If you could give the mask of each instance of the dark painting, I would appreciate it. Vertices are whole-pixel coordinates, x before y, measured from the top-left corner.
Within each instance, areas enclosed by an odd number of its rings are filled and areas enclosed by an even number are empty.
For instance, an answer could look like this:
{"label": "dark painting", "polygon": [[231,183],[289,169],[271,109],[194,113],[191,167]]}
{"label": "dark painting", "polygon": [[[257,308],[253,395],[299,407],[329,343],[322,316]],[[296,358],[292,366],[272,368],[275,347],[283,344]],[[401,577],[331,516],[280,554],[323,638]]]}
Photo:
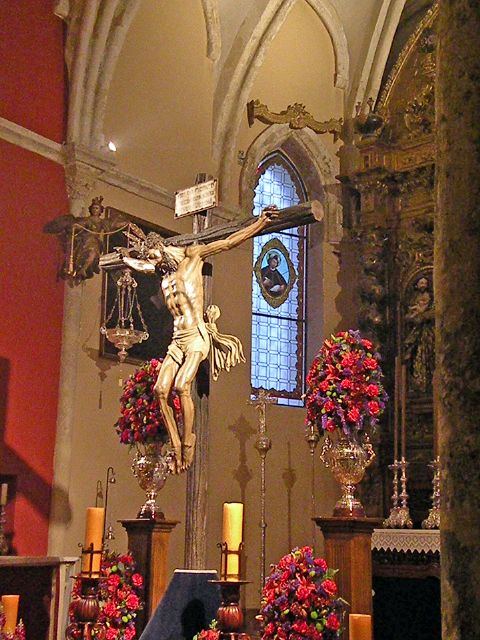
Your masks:
{"label": "dark painting", "polygon": [[[135,308],[133,314],[135,329],[142,329],[141,314],[149,334],[149,338],[131,347],[125,361],[134,364],[139,364],[154,358],[163,358],[170,343],[173,330],[173,318],[165,305],[161,287],[161,280],[159,275],[147,275],[132,270],[131,272],[138,285],[137,294],[140,312]],[[121,270],[113,270],[103,273],[102,310],[101,324],[106,323],[108,328],[115,326],[117,307],[109,318],[115,303],[117,291],[116,283],[122,272]],[[143,230],[145,234],[155,232],[166,238],[175,235],[172,231],[108,207],[106,215],[120,214]],[[106,242],[106,253],[112,252],[115,247],[128,247],[128,238],[122,230],[107,237]],[[100,356],[117,359],[118,349],[102,335],[100,347]]]}

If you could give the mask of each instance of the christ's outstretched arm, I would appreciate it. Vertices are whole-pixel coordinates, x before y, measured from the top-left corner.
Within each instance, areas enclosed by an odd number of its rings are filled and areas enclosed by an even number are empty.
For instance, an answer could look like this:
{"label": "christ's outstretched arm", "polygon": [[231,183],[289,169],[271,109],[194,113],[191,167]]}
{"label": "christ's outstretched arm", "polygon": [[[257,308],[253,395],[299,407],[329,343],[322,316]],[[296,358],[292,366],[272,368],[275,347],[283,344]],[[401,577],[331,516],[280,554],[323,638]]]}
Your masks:
{"label": "christ's outstretched arm", "polygon": [[191,252],[199,256],[202,260],[221,252],[229,250],[238,246],[248,239],[253,237],[265,229],[270,223],[278,218],[279,213],[277,207],[271,207],[263,210],[257,219],[248,226],[233,233],[228,237],[224,239],[215,241],[205,245],[195,245],[187,248],[187,254]]}

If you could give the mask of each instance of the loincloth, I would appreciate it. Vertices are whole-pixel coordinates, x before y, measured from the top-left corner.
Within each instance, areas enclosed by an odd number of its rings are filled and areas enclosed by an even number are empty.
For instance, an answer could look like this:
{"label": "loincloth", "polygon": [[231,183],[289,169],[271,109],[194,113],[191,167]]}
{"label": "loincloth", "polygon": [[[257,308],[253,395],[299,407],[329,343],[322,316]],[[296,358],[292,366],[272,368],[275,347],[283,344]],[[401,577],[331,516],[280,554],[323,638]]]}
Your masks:
{"label": "loincloth", "polygon": [[207,323],[201,322],[195,327],[188,329],[175,331],[167,352],[177,364],[182,365],[187,355],[193,353],[200,353],[205,360],[210,351],[212,379],[217,380],[221,370],[229,371],[231,367],[240,362],[245,362],[242,345],[239,339],[234,336],[219,333],[215,322],[220,314],[219,308],[211,304],[206,312]]}
{"label": "loincloth", "polygon": [[210,338],[205,323],[201,323],[194,328],[182,330],[175,330],[172,339],[172,341],[167,350],[167,355],[170,355],[177,364],[181,365],[189,353],[200,353],[205,360],[210,350]]}
{"label": "loincloth", "polygon": [[220,315],[220,309],[215,305],[210,305],[207,309],[205,314],[207,321],[206,328],[210,336],[211,346],[211,363],[212,379],[217,380],[221,370],[229,371],[231,367],[240,362],[245,362],[242,345],[239,339],[235,336],[219,333],[216,325],[216,321]]}

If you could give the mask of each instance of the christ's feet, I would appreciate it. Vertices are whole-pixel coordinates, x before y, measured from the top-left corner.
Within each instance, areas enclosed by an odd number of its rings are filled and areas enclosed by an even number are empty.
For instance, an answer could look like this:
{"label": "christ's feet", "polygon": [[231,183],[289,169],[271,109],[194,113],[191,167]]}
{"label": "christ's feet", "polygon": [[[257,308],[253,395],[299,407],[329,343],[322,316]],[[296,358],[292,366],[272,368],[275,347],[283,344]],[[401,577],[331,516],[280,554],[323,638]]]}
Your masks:
{"label": "christ's feet", "polygon": [[174,446],[171,446],[171,456],[169,464],[170,469],[170,473],[174,474],[178,474],[182,472],[182,446],[180,440],[179,443]]}
{"label": "christ's feet", "polygon": [[182,447],[182,471],[186,470],[192,465],[195,450],[196,436],[192,433],[187,436],[184,439]]}

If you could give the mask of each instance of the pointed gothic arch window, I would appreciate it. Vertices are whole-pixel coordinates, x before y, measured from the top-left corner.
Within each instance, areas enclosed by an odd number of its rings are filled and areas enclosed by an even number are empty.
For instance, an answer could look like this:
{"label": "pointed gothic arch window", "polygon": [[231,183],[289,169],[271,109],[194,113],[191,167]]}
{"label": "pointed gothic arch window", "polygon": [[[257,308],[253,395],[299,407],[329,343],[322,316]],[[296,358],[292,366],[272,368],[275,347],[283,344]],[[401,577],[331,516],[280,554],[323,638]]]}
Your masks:
{"label": "pointed gothic arch window", "polygon": [[[307,229],[303,226],[254,238],[253,255],[251,385],[253,394],[262,389],[268,390],[272,396],[277,397],[280,405],[303,406],[302,396],[304,389],[305,352],[306,330],[305,287],[307,249]],[[265,157],[257,168],[257,180],[253,205],[253,214],[258,216],[262,209],[271,204],[284,208],[306,201],[307,195],[299,172],[284,154],[278,151]]]}

